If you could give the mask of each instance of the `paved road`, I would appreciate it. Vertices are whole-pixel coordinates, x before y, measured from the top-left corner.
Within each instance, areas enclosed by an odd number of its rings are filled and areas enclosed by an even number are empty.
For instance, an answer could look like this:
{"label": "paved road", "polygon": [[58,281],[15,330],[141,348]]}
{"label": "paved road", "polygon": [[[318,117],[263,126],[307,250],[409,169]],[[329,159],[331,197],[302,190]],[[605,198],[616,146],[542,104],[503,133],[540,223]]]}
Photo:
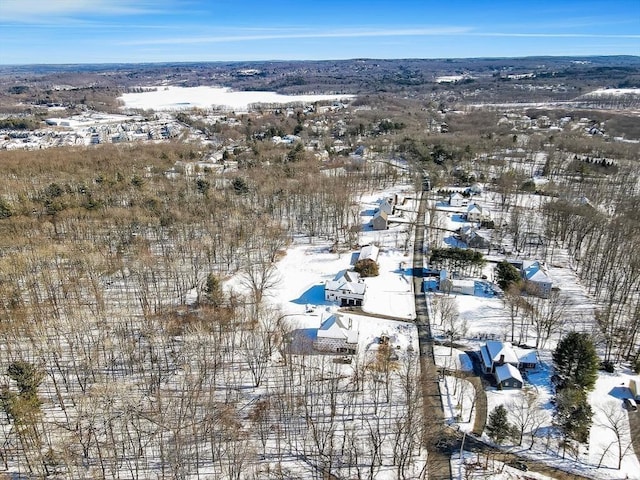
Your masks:
{"label": "paved road", "polygon": [[[631,439],[632,443],[635,454],[640,462],[640,411],[628,411],[630,429]],[[622,406],[619,408],[623,408]]]}
{"label": "paved road", "polygon": [[421,380],[423,396],[424,422],[424,440],[428,453],[428,480],[447,480],[452,478],[449,453],[436,448],[436,444],[447,434],[444,424],[444,414],[438,379],[438,374],[433,351],[433,344],[425,296],[422,292],[422,279],[424,240],[424,220],[426,209],[426,196],[421,194],[415,230],[413,270],[414,292],[416,308],[416,321],[420,352]]}

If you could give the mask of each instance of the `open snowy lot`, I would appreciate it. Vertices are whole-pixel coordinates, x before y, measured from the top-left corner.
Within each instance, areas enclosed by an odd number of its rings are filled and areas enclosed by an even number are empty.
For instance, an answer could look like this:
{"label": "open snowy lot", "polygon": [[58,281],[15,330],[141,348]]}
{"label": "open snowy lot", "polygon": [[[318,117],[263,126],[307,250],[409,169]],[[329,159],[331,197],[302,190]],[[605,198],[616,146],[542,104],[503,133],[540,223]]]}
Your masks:
{"label": "open snowy lot", "polygon": [[335,101],[354,97],[346,95],[302,95],[288,96],[266,91],[251,91],[245,92],[233,91],[228,88],[203,86],[193,87],[163,86],[151,91],[146,91],[139,93],[127,93],[120,97],[127,109],[178,110],[192,108],[217,108],[225,110],[237,110],[246,111],[251,104],[263,103],[276,104],[301,103],[311,103],[319,101]]}

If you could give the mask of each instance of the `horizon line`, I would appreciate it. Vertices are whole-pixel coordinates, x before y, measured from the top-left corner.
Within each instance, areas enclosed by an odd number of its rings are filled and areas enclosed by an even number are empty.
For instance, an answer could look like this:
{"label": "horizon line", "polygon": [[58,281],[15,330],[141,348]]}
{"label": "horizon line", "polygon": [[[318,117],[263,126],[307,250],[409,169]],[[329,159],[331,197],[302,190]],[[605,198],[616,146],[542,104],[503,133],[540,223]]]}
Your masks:
{"label": "horizon line", "polygon": [[553,55],[537,54],[539,55],[494,56],[490,55],[484,56],[458,57],[366,57],[309,59],[297,59],[275,58],[271,59],[205,60],[175,60],[153,61],[120,61],[98,62],[67,62],[47,63],[43,62],[25,63],[0,63],[0,67],[61,66],[70,66],[87,65],[98,66],[121,65],[152,65],[175,64],[196,64],[217,63],[224,64],[241,63],[290,62],[325,62],[336,61],[343,62],[354,61],[429,60],[437,61],[456,60],[493,60],[516,59],[531,59],[540,58],[559,59],[564,58],[569,59],[602,58],[623,57],[640,59],[640,55],[622,54],[615,54]]}

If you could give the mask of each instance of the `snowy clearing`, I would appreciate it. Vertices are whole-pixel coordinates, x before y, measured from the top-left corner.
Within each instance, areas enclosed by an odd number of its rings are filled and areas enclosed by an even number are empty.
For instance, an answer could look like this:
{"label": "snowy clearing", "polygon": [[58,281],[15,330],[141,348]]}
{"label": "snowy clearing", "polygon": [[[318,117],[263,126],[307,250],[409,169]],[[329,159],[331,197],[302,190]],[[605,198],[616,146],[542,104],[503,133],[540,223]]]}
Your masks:
{"label": "snowy clearing", "polygon": [[195,108],[217,108],[229,110],[239,110],[246,111],[250,104],[262,103],[279,104],[297,103],[301,102],[310,103],[320,101],[333,101],[343,99],[353,98],[353,95],[299,95],[291,96],[265,91],[233,91],[228,88],[204,86],[196,87],[187,87],[165,86],[152,91],[146,91],[139,93],[125,93],[120,98],[124,103],[124,107],[130,109],[177,110]]}

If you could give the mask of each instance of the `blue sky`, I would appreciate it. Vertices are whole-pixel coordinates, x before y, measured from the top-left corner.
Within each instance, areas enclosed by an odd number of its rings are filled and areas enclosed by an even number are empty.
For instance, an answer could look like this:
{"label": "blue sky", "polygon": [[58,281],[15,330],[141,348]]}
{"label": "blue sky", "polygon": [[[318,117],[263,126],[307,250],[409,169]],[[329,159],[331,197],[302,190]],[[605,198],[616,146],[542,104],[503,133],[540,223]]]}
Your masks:
{"label": "blue sky", "polygon": [[275,0],[0,0],[0,64],[216,61],[371,58],[434,58],[501,57],[543,55],[640,55],[640,0],[599,1],[549,0],[528,1],[382,0],[299,0],[295,2]]}

